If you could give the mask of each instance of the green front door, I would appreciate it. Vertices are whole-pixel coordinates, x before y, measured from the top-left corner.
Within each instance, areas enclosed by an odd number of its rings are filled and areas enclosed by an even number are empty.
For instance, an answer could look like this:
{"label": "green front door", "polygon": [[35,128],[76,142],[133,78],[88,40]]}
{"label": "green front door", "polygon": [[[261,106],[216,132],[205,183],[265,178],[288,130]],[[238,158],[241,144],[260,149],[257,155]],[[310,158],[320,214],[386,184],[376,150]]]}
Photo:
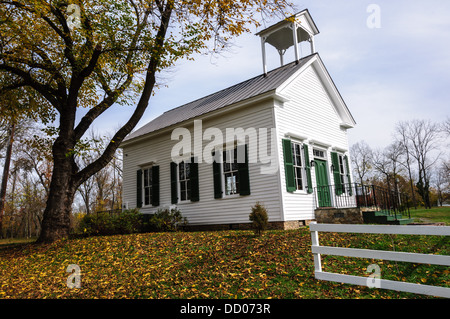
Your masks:
{"label": "green front door", "polygon": [[331,207],[331,203],[330,188],[328,182],[327,166],[327,162],[323,160],[315,159],[315,170],[317,186],[317,195],[319,207]]}

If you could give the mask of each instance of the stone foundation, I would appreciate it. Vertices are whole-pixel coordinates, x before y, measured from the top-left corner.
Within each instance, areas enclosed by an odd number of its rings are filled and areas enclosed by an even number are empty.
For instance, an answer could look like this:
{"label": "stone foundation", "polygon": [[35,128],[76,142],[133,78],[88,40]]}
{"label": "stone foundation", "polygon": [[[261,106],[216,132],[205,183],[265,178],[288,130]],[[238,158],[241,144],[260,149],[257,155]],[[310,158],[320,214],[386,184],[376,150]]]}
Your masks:
{"label": "stone foundation", "polygon": [[[184,231],[209,231],[232,230],[252,230],[252,223],[237,223],[235,224],[227,224],[205,225],[188,225],[184,227]],[[307,220],[305,221],[289,221],[273,222],[269,222],[268,225],[267,230],[289,230],[298,229],[301,227],[307,226],[312,221]]]}
{"label": "stone foundation", "polygon": [[335,208],[320,208],[315,210],[315,215],[317,223],[334,224],[363,224],[363,216],[361,210],[358,208],[343,208],[339,209]]}

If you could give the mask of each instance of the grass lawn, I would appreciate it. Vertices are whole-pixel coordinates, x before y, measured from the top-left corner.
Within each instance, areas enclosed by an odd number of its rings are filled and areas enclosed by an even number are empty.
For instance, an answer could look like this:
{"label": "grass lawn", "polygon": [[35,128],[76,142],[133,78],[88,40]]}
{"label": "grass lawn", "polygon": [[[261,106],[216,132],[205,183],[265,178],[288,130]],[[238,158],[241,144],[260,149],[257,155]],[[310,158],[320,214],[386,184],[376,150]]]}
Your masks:
{"label": "grass lawn", "polygon": [[450,226],[450,206],[444,206],[442,207],[433,207],[432,209],[428,209],[420,208],[416,210],[414,208],[410,209],[411,218],[414,218],[415,222],[429,223],[432,222],[444,222],[448,226]]}
{"label": "grass lawn", "polygon": [[[191,232],[134,234],[66,240],[48,245],[19,244],[0,247],[0,298],[150,298],[171,299],[180,298],[213,299],[225,298],[230,299],[244,298],[261,299],[269,298],[282,299],[312,298],[317,299],[358,298],[375,299],[428,298],[432,297],[330,282],[319,281],[315,279],[309,227],[298,230],[286,231],[268,231],[261,237],[256,237],[249,231]],[[328,256],[322,256],[323,270],[363,276],[369,264],[376,263],[381,267],[381,278],[450,287],[450,275],[448,267]],[[404,251],[450,255],[449,237],[431,236],[368,235],[326,233],[320,235],[321,245]],[[68,274],[65,269],[72,264],[77,264],[81,270],[81,288],[68,289],[67,284]]]}

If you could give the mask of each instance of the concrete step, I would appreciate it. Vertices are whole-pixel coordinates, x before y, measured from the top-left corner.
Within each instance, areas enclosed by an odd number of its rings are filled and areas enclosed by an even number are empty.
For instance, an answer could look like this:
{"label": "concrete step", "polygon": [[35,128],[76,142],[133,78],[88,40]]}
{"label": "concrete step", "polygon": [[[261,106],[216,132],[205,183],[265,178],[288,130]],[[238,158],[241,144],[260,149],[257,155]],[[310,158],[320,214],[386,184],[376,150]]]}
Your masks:
{"label": "concrete step", "polygon": [[406,225],[412,223],[413,223],[413,219],[405,218],[400,214],[394,215],[389,216],[387,212],[379,211],[372,211],[368,212],[363,212],[363,219],[365,223],[378,224],[402,225]]}

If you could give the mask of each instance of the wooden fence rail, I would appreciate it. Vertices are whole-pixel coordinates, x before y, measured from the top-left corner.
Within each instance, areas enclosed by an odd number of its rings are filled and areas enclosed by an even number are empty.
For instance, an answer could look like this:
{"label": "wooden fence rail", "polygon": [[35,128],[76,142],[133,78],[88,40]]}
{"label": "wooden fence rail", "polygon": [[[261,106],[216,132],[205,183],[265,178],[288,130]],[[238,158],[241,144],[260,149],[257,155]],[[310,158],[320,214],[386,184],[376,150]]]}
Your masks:
{"label": "wooden fence rail", "polygon": [[407,262],[450,266],[450,256],[442,255],[423,254],[362,249],[320,246],[318,232],[325,232],[361,233],[384,234],[423,235],[450,236],[450,226],[402,226],[380,225],[358,225],[336,224],[319,224],[312,222],[310,227],[312,242],[312,252],[314,257],[315,273],[315,278],[321,280],[332,281],[365,286],[434,296],[441,297],[450,298],[450,288],[394,281],[371,277],[364,277],[331,273],[322,271],[321,260],[321,254],[340,256],[378,259]]}

